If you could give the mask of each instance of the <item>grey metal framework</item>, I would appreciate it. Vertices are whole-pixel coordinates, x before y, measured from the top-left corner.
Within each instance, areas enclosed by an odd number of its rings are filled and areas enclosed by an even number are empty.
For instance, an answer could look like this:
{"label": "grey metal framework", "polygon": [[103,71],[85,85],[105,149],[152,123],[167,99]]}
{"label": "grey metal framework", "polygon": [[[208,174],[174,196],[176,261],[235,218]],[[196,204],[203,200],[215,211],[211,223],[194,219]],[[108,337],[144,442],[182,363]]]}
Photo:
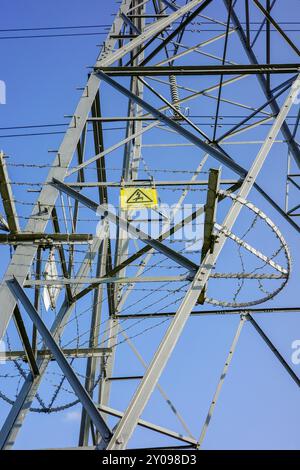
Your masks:
{"label": "grey metal framework", "polygon": [[[7,363],[25,364],[26,374],[20,365],[23,381],[15,399],[10,399],[0,387],[1,396],[10,406],[0,432],[0,449],[12,449],[28,412],[50,413],[81,405],[78,448],[120,450],[128,448],[137,428],[146,429],[169,440],[167,444],[201,449],[244,324],[248,322],[274,354],[297,387],[300,381],[290,364],[254,318],[259,313],[300,312],[297,306],[254,305],[270,300],[285,287],[289,279],[291,260],[289,248],[277,226],[283,223],[298,237],[300,230],[297,220],[300,204],[291,202],[299,188],[300,153],[297,132],[300,116],[297,105],[300,94],[300,50],[274,13],[276,1],[242,0],[218,2],[211,0],[123,0],[95,64],[91,66],[87,83],[44,183],[40,185],[39,194],[25,228],[21,227],[9,165],[3,152],[0,156],[0,188],[4,213],[0,217],[0,243],[11,247],[12,255],[0,288],[0,339],[5,339],[10,327],[21,344],[5,353]],[[161,377],[190,317],[240,315],[240,320],[199,437],[194,437],[188,424],[159,383]],[[156,236],[136,226],[133,212],[112,208],[118,205],[116,191],[137,187],[179,192],[178,207],[191,195],[201,206],[168,224],[160,206],[153,211],[162,224]],[[271,256],[236,232],[238,219],[249,212],[255,217],[246,234],[261,220],[279,242],[280,248]],[[277,144],[285,149],[288,161],[286,175],[270,174],[270,178],[287,186],[281,201],[271,196],[259,174]],[[218,272],[218,263],[230,239],[231,244],[262,261],[266,271],[251,270]],[[179,431],[144,420],[143,413],[156,389],[178,419]],[[169,240],[182,229],[200,220],[204,219],[203,249],[190,252]],[[168,322],[148,365],[132,339],[153,329],[158,318],[159,325]],[[282,283],[259,300],[236,301],[245,281]],[[241,282],[232,302],[209,298],[210,283],[224,279]],[[119,346],[124,343],[133,352],[140,366],[134,374],[130,365],[127,375],[118,375]],[[53,362],[62,380],[56,384],[51,405],[46,406],[42,397],[43,382]],[[288,63],[271,62],[273,34],[289,48]],[[183,149],[186,162],[173,161],[170,169],[159,170],[165,149]],[[193,113],[200,98],[210,102],[209,122],[199,123]],[[43,314],[42,293],[48,290],[55,305],[55,317],[52,324]],[[81,345],[77,307],[86,306],[90,297],[92,303],[84,310],[88,341]],[[114,390],[121,394],[125,381],[130,390],[122,412],[111,405]],[[105,125],[125,124],[125,137],[119,132],[115,142],[107,136]],[[75,400],[54,406],[58,396],[66,391],[67,384]],[[165,307],[156,309],[159,294],[175,297]],[[119,161],[121,151],[124,158],[116,173],[109,167],[111,158]],[[230,108],[233,122],[223,133],[224,116]],[[199,22],[213,26],[218,32],[205,35]],[[147,165],[147,150],[155,156],[153,172]],[[241,84],[247,79],[253,92],[246,96]],[[54,275],[44,271],[50,258],[55,265]],[[149,321],[145,330],[135,332],[134,327],[142,321]],[[298,112],[294,126],[290,124],[291,112],[296,108]],[[219,54],[206,52],[210,44],[219,47]],[[237,158],[236,148],[241,148],[248,158]],[[169,263],[169,273],[159,267],[162,260]],[[74,344],[69,325],[77,324]],[[276,226],[266,214],[276,214]],[[156,257],[160,260],[151,268],[150,261]],[[142,298],[135,298],[141,285]],[[107,101],[107,95],[112,97],[112,107]],[[120,110],[113,109],[120,99]],[[241,135],[249,140],[238,141]],[[140,311],[133,307],[140,302]],[[88,222],[82,223],[82,213]],[[256,205],[249,202],[254,197]]]}

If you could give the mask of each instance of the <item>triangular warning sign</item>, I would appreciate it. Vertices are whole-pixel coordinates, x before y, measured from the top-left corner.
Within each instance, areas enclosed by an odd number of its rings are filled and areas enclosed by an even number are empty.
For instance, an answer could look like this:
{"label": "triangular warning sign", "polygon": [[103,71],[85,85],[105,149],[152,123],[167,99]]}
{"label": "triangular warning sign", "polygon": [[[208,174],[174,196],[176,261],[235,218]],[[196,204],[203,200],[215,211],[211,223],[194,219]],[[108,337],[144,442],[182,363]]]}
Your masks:
{"label": "triangular warning sign", "polygon": [[123,187],[120,192],[120,206],[122,210],[134,210],[146,208],[156,208],[158,201],[157,192],[155,188],[135,187],[137,188]]}
{"label": "triangular warning sign", "polygon": [[136,189],[132,195],[127,199],[127,203],[131,204],[135,204],[152,203],[153,201],[151,198],[150,199],[146,193],[140,189]]}

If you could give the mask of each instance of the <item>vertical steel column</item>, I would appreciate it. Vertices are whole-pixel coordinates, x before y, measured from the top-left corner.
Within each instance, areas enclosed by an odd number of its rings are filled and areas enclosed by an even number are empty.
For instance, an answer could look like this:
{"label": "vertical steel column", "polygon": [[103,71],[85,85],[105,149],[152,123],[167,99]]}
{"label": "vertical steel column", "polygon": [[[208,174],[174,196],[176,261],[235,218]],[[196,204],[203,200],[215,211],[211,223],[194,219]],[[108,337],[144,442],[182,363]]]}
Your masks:
{"label": "vertical steel column", "polygon": [[[93,302],[90,337],[90,347],[97,347],[99,340],[104,285],[99,285],[95,290],[93,298]],[[104,275],[106,271],[110,271],[112,267],[111,262],[111,244],[109,238],[109,224],[104,225],[104,238],[98,253],[96,276],[100,277]],[[85,389],[93,396],[94,392],[95,378],[97,366],[100,374],[101,365],[99,360],[93,356],[87,358]],[[85,409],[82,410],[81,422],[79,436],[79,446],[84,446],[88,445],[90,427],[92,426]],[[93,121],[94,148],[96,154],[104,150],[104,142],[102,125],[102,121]],[[106,182],[106,172],[105,157],[96,161],[97,175],[98,182]],[[100,93],[98,92],[92,107],[92,117],[101,117]],[[99,204],[108,204],[108,196],[107,187],[103,186],[99,186]],[[108,307],[110,312],[114,311],[114,300],[112,294],[112,284],[107,284]],[[123,13],[121,18],[125,19]]]}
{"label": "vertical steel column", "polygon": [[[93,299],[92,313],[90,329],[89,347],[94,348],[98,346],[101,320],[101,315],[103,296],[103,284],[97,287],[94,292]],[[100,362],[98,358],[92,356],[87,358],[85,389],[87,390],[91,397],[93,397],[96,371],[97,365],[99,366]],[[101,277],[105,275],[106,269],[106,264],[108,249],[108,238],[106,235],[105,238],[102,242],[98,254],[96,274],[97,277]],[[79,436],[79,446],[87,446],[89,443],[89,432],[91,423],[85,409],[82,410],[81,422]]]}
{"label": "vertical steel column", "polygon": [[[216,213],[218,198],[218,194],[220,174],[220,170],[211,169],[209,175],[208,187],[207,198],[205,206],[204,236],[201,254],[201,258],[200,262],[203,261],[208,251],[212,252],[214,245],[214,238],[213,234],[214,226],[216,219]],[[198,301],[199,304],[203,304],[205,301],[206,285],[200,294]]]}
{"label": "vertical steel column", "polygon": [[12,191],[8,173],[5,160],[4,153],[0,151],[0,193],[2,197],[3,205],[6,215],[7,221],[10,231],[14,233],[20,231],[19,221],[15,205]]}
{"label": "vertical steel column", "polygon": [[[112,316],[108,319],[107,338],[108,336],[107,347],[113,348],[112,353],[108,358],[106,364],[103,364],[104,370],[104,375],[99,386],[99,404],[105,406],[109,404],[109,400],[111,388],[111,381],[106,379],[111,377],[113,373],[116,356],[116,345],[118,340],[119,328],[119,320]],[[122,176],[124,183],[131,181],[137,178],[140,161],[141,153],[142,136],[140,134],[125,145],[124,149],[123,166],[123,172]],[[129,242],[128,233],[125,238],[125,231],[119,226],[117,232],[118,238],[116,242],[115,267],[127,259]],[[127,127],[126,138],[142,131],[143,121],[135,121],[133,120],[128,122]],[[138,77],[132,77],[131,82],[131,91],[139,97],[143,97],[143,85],[138,79]],[[115,303],[116,309],[115,313],[119,312],[122,302],[122,285],[115,283]],[[128,118],[139,116],[141,109],[133,100],[129,99],[128,108]],[[142,18],[133,18],[133,25],[143,34],[146,21]],[[138,65],[139,61],[144,57],[142,52],[137,60],[133,58],[136,54],[142,48],[142,44],[132,51],[133,65]],[[146,11],[146,5],[142,5],[137,9],[136,13],[140,15],[144,15]],[[126,272],[126,267],[117,273],[117,277],[124,277]],[[137,0],[133,0],[132,6],[138,7],[139,1]],[[127,218],[125,213],[120,215]]]}

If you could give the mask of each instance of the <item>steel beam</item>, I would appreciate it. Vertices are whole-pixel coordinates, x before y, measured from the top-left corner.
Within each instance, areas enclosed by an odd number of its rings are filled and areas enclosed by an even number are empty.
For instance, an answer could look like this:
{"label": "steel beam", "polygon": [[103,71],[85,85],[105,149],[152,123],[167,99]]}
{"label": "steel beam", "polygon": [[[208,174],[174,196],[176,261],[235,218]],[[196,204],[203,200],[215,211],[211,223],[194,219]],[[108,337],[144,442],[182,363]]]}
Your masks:
{"label": "steel beam", "polygon": [[[161,181],[155,180],[155,186],[157,187],[164,186],[162,187],[175,186],[184,186],[188,187],[193,186],[208,186],[208,179],[202,180],[193,181],[187,180]],[[67,185],[72,188],[81,188],[104,187],[109,187],[120,188],[121,186],[120,182],[83,182],[85,183],[77,182],[71,182]],[[127,181],[124,183],[125,187],[152,187],[154,182],[147,180],[135,180],[133,181]],[[235,184],[238,180],[228,179],[220,180],[220,185],[231,185]]]}
{"label": "steel beam", "polygon": [[0,215],[0,230],[3,230],[9,232],[10,230],[7,222],[1,214]]}
{"label": "steel beam", "polygon": [[[39,370],[33,350],[31,346],[29,338],[18,306],[17,304],[14,311],[14,317],[16,326],[24,348],[26,358],[30,367],[31,372],[34,377],[39,375]],[[6,352],[5,357],[6,359]]]}
{"label": "steel beam", "polygon": [[[152,431],[157,432],[166,436],[179,440],[183,442],[189,443],[196,447],[197,441],[193,438],[186,436],[163,427],[142,419],[139,419],[137,425],[143,427]],[[101,412],[108,414],[115,417],[121,418],[123,417],[123,413],[110,407],[103,405],[99,405],[98,408]]]}
{"label": "steel beam", "polygon": [[290,376],[294,381],[299,388],[300,386],[300,379],[277,349],[262,329],[250,314],[249,315],[248,313],[247,318],[264,341],[270,349],[274,354],[275,356],[283,366]]}
{"label": "steel beam", "polygon": [[[192,316],[221,315],[219,316],[228,315],[246,314],[248,313],[252,314],[267,313],[269,314],[274,313],[296,313],[300,312],[300,307],[265,307],[263,308],[248,308],[238,309],[200,310],[193,310],[190,315]],[[153,312],[147,312],[143,313],[136,313],[119,314],[118,317],[120,319],[126,319],[151,318],[156,318],[171,317],[175,316],[176,312],[161,312],[157,313]]]}
{"label": "steel beam", "polygon": [[[101,321],[103,294],[103,286],[98,285],[95,290],[93,297],[93,304],[91,321],[90,326],[89,348],[94,348],[98,345]],[[85,387],[89,394],[93,397],[94,385],[95,383],[96,369],[99,364],[99,360],[93,355],[87,359],[86,372]],[[96,275],[100,277],[103,276],[107,268],[107,257],[109,254],[108,239],[107,235],[103,241],[98,254]],[[81,422],[79,436],[79,444],[80,446],[88,444],[89,436],[89,432],[91,424],[88,416],[85,410],[82,408]],[[107,283],[107,292],[109,296],[111,283]]]}
{"label": "steel beam", "polygon": [[[94,148],[96,153],[104,151],[104,140],[102,122],[95,121],[93,124]],[[104,242],[105,246],[105,250],[103,253],[103,260],[105,260],[106,268],[107,272],[112,269],[112,254],[111,243],[109,235],[110,230],[108,226],[108,236]],[[106,166],[105,157],[96,161],[97,177],[99,183],[105,183],[107,179],[106,172]],[[101,110],[100,93],[98,92],[92,107],[92,118],[94,119],[101,118]],[[108,304],[110,315],[115,311],[114,297],[112,294],[112,286],[108,284],[107,287]],[[100,185],[98,190],[99,196],[99,202],[102,204],[108,204],[108,194],[107,187],[101,187]],[[94,311],[96,316],[100,315],[100,311]],[[94,295],[100,296],[100,293]],[[100,251],[98,256],[100,256]]]}
{"label": "steel beam", "polygon": [[[41,248],[39,247],[36,257],[35,274],[34,272],[36,280],[41,278],[42,258]],[[34,291],[34,306],[38,312],[39,310],[40,312],[40,288],[36,287]],[[37,345],[37,331],[35,325],[32,330],[32,349],[35,357],[36,357]],[[62,257],[61,259],[61,263],[63,261]],[[66,270],[62,272],[66,273]],[[62,252],[63,254],[63,249]]]}
{"label": "steel beam", "polygon": [[140,76],[168,76],[173,75],[192,76],[203,75],[207,76],[212,75],[232,75],[271,74],[289,74],[299,72],[300,63],[293,63],[291,64],[260,64],[230,65],[202,65],[154,66],[140,66],[136,67],[132,66],[124,67],[96,67],[94,72],[102,72],[110,76]]}
{"label": "steel beam", "polygon": [[125,24],[126,23],[137,35],[141,34],[141,32],[139,28],[137,28],[133,21],[127,16],[123,14],[121,14],[121,15],[123,19]]}
{"label": "steel beam", "polygon": [[[64,277],[69,277],[69,274],[66,261],[65,254],[63,246],[62,247],[60,243],[58,246],[58,250],[60,261],[62,272]],[[52,213],[52,222],[54,230],[56,234],[60,234],[60,228],[56,208],[53,208]],[[37,253],[37,261],[36,278],[39,280],[41,272],[41,246],[40,246]],[[38,288],[35,291],[35,302],[34,306],[38,311],[40,292]],[[72,292],[70,286],[66,286],[66,294],[69,301],[71,302],[72,298]],[[80,172],[78,176],[80,179]]]}
{"label": "steel beam", "polygon": [[[213,234],[215,221],[216,221],[216,212],[217,208],[218,196],[220,174],[220,170],[211,169],[209,175],[209,181],[207,194],[207,198],[205,206],[204,236],[203,241],[201,252],[201,258],[200,262],[203,261],[208,251],[213,251],[214,243],[215,239]],[[199,296],[198,303],[201,304],[205,303],[206,285]]]}
{"label": "steel beam", "polygon": [[[83,358],[93,357],[97,358],[111,354],[111,348],[102,348],[96,347],[94,348],[65,348],[61,350],[66,357]],[[22,360],[28,362],[28,358],[24,351],[8,351],[4,353],[0,353],[0,360]],[[49,350],[37,350],[37,359],[41,358],[45,358],[53,360],[53,353]]]}
{"label": "steel beam", "polygon": [[58,278],[54,280],[49,280],[45,279],[39,280],[29,279],[25,281],[23,285],[24,287],[43,286],[49,286],[53,285],[57,286],[78,285],[93,284],[95,287],[102,284],[110,284],[108,283],[117,284],[144,283],[171,282],[176,282],[185,281],[189,279],[189,274],[181,274],[183,275],[171,276],[147,276],[113,277],[109,277],[101,276],[93,278],[83,278],[79,279],[75,278]]}
{"label": "steel beam", "polygon": [[[194,52],[198,54],[208,55],[210,55],[199,49],[201,48],[219,40],[224,37],[227,33],[222,33],[209,39],[201,42],[191,47],[183,45],[181,41],[180,43],[177,41],[172,43],[177,46],[176,52],[175,50],[171,58],[169,56],[168,58],[163,60],[156,64],[156,66],[160,66],[165,64],[166,63],[170,63],[170,65],[176,60],[189,54],[192,52]],[[183,48],[185,50],[180,53],[177,54],[179,47]],[[229,34],[235,33],[235,29],[230,29]],[[231,62],[226,62],[229,63]]]}
{"label": "steel beam", "polygon": [[20,228],[18,217],[15,205],[12,191],[9,177],[6,165],[4,154],[3,152],[0,152],[0,193],[2,197],[3,205],[5,211],[7,222],[9,228],[12,233],[19,232]]}
{"label": "steel beam", "polygon": [[178,9],[179,7],[175,4],[168,0],[161,0],[162,2],[163,3],[173,11],[179,10]]}
{"label": "steel beam", "polygon": [[75,233],[71,234],[57,233],[46,233],[42,232],[30,233],[25,233],[20,233],[0,234],[0,244],[13,244],[28,243],[40,245],[45,245],[50,246],[56,243],[61,243],[68,244],[89,243],[93,240],[94,236],[91,234],[83,234]]}
{"label": "steel beam", "polygon": [[[103,295],[103,286],[98,285],[95,290],[93,298],[93,303],[89,343],[90,347],[98,346],[102,313]],[[104,150],[104,140],[102,122],[97,120],[101,117],[101,108],[100,95],[98,91],[92,107],[92,111],[93,127],[94,144],[95,154]],[[109,237],[110,230],[108,226],[104,232],[105,236],[98,254],[96,273],[97,277],[103,276],[105,272],[112,269],[112,260],[111,245]],[[99,374],[102,366],[98,360],[92,356],[87,359],[86,370],[85,388],[93,398],[97,366],[99,369]],[[93,426],[85,410],[82,408],[81,421],[79,435],[79,445],[87,445],[89,441],[89,433],[92,432],[93,441],[95,441],[93,433]],[[105,183],[107,179],[105,158],[96,161],[97,177],[99,184]],[[109,282],[107,285],[108,308],[111,316],[115,311],[115,305],[113,293],[113,287]],[[108,204],[108,192],[106,186],[98,186],[99,202],[103,204]],[[109,358],[105,358],[103,363]],[[125,15],[121,14],[123,19]]]}

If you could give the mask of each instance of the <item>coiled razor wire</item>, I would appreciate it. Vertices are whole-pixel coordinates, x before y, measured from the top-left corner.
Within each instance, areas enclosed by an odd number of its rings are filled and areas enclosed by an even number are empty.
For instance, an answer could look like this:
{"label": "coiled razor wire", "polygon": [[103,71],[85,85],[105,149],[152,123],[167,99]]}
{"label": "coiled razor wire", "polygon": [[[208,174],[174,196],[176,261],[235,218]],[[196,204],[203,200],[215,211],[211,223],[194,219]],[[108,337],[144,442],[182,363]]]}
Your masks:
{"label": "coiled razor wire", "polygon": [[[280,247],[275,252],[272,256],[263,258],[258,256],[258,252],[240,238],[236,236],[225,227],[215,224],[217,230],[233,240],[237,244],[253,254],[264,260],[264,266],[268,264],[281,273],[281,276],[276,276],[271,274],[263,275],[260,277],[253,275],[257,268],[250,273],[240,275],[240,279],[259,279],[263,276],[267,279],[283,279],[283,281],[278,288],[271,292],[262,291],[267,295],[256,300],[241,302],[229,302],[207,297],[205,301],[210,304],[223,307],[248,307],[263,303],[273,298],[284,288],[288,281],[290,276],[292,262],[289,248],[283,236],[278,228],[266,214],[252,203],[237,195],[220,189],[219,193],[228,197],[245,206],[255,214],[255,221],[258,217],[266,223],[271,229],[280,243]],[[282,250],[286,259],[287,268],[283,268],[272,261]],[[230,279],[234,277],[239,278],[236,274],[229,273],[224,275],[221,277]],[[260,282],[260,291],[262,286]]]}
{"label": "coiled razor wire", "polygon": [[[75,406],[80,403],[80,399],[76,399],[72,401],[55,407],[46,406],[44,403],[42,407],[30,407],[30,411],[32,412],[49,414],[64,411]],[[167,318],[155,324],[129,337],[130,340],[145,333],[165,323],[171,319]],[[62,383],[66,377],[61,374],[57,374],[63,377],[59,386],[48,381],[54,388],[59,389],[71,394],[74,394],[74,392],[62,387]],[[14,405],[15,401],[0,391],[0,398],[9,404]],[[91,389],[91,393],[95,390],[99,383],[102,377],[102,373],[100,373],[94,383]],[[118,346],[127,341],[127,338],[118,342],[114,347]],[[53,398],[51,400],[51,404],[57,397],[57,391],[55,391]],[[176,303],[177,302],[183,299],[177,299]],[[145,319],[139,320],[139,323],[144,320]],[[80,375],[84,378],[86,376]]]}
{"label": "coiled razor wire", "polygon": [[[39,407],[30,407],[31,412],[43,413],[47,414],[64,411],[77,405],[80,401],[78,398],[70,402],[60,405],[54,407],[46,405],[38,394],[36,396],[41,406]],[[67,389],[62,387],[65,377],[61,374],[57,373],[61,378],[60,384],[53,384],[48,378],[48,382],[56,389],[53,396],[50,401],[51,405],[54,403],[60,390],[73,394],[73,392]],[[139,332],[133,334],[129,339],[132,339],[144,334],[171,320],[167,318],[151,326],[146,328]],[[15,401],[2,392],[0,390],[0,398],[9,404],[14,405]],[[17,361],[13,361],[20,373],[19,377],[26,378],[26,374],[22,367]],[[160,309],[161,311],[181,301],[184,296],[182,296],[166,305]],[[91,393],[96,389],[102,377],[102,373],[100,372],[91,389]],[[122,331],[128,330],[137,325],[145,321],[147,319],[141,318]],[[182,291],[185,286],[184,286],[174,290],[168,294],[169,297],[173,293]],[[127,341],[127,339],[123,339],[116,343],[115,347],[119,346]],[[85,379],[87,377],[79,373],[78,375]],[[116,337],[118,335],[113,335],[105,340]],[[86,343],[85,341],[78,346],[80,347]],[[102,331],[104,335],[109,329]],[[158,300],[161,301],[165,296]],[[72,364],[75,357],[71,361]],[[105,361],[108,360],[106,356]],[[101,324],[105,323],[104,320]]]}

